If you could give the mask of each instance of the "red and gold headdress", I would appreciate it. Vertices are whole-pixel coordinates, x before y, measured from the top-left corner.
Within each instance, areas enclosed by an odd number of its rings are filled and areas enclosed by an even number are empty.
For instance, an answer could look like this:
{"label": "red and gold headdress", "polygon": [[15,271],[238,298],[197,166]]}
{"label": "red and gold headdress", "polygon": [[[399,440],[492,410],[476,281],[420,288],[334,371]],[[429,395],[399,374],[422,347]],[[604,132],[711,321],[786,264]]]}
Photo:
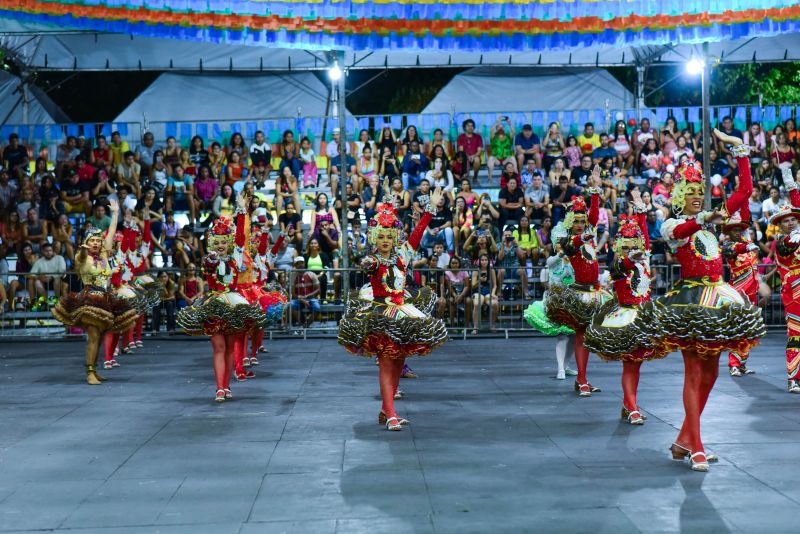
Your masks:
{"label": "red and gold headdress", "polygon": [[705,180],[700,162],[690,158],[684,160],[674,173],[674,186],[671,192],[671,197],[673,209],[680,215],[685,207],[685,197],[689,189],[699,187],[701,191],[705,191]]}
{"label": "red and gold headdress", "polygon": [[564,227],[571,231],[572,226],[576,219],[580,219],[585,220],[587,216],[587,206],[584,198],[580,196],[573,196],[567,206],[567,212],[564,219]]}
{"label": "red and gold headdress", "polygon": [[645,249],[644,237],[641,229],[635,216],[620,215],[618,223],[618,230],[612,247],[616,256],[619,257],[623,256],[622,247],[627,246],[631,248],[637,248],[641,250]]}
{"label": "red and gold headdress", "polygon": [[743,221],[739,210],[731,216],[726,220],[722,227],[722,232],[726,233],[730,230],[735,228],[739,228],[743,230],[747,229],[750,225],[750,223],[746,221]]}
{"label": "red and gold headdress", "polygon": [[214,243],[223,240],[228,243],[232,243],[236,229],[235,224],[232,218],[225,216],[221,216],[213,222],[208,231],[208,242],[209,246],[214,246]]}
{"label": "red and gold headdress", "polygon": [[375,215],[370,220],[368,224],[368,229],[369,241],[372,245],[376,245],[377,234],[379,230],[391,230],[397,246],[400,242],[402,235],[403,223],[397,218],[397,213],[394,207],[391,203],[382,203],[377,206]]}

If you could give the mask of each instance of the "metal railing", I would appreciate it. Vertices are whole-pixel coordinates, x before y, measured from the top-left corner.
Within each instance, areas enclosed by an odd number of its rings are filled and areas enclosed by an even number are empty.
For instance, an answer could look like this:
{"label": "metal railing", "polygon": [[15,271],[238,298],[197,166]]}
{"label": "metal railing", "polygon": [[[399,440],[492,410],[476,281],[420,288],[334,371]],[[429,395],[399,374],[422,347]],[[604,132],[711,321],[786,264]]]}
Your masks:
{"label": "metal railing", "polygon": [[[410,271],[407,287],[412,290],[423,285],[430,287],[439,297],[435,313],[446,322],[451,334],[458,337],[465,337],[475,331],[482,333],[497,333],[507,336],[517,333],[535,334],[523,319],[522,312],[532,301],[542,299],[546,286],[541,280],[542,266],[510,267],[495,266],[490,268],[494,276],[489,276],[485,289],[491,297],[479,296],[481,289],[471,285],[478,271],[474,266],[456,269],[468,273],[470,288],[459,303],[444,282],[446,269],[422,267]],[[268,329],[268,337],[289,335],[306,337],[310,335],[332,336],[336,334],[339,320],[344,312],[348,296],[342,293],[342,278],[348,275],[350,287],[356,290],[369,282],[366,275],[357,269],[326,268],[320,271],[285,269],[272,270],[271,280],[285,291],[288,302],[282,321]],[[0,335],[17,335],[30,336],[65,333],[64,327],[53,318],[49,308],[57,296],[54,284],[44,284],[45,294],[51,298],[32,312],[30,305],[38,300],[29,298],[28,291],[37,291],[34,280],[35,276],[28,273],[12,272],[0,276],[0,280],[7,294],[15,282],[16,306],[0,316]],[[778,328],[786,326],[779,287],[771,287],[770,292],[763,291],[759,299],[766,326]],[[651,266],[653,297],[663,296],[680,276],[680,266],[676,264],[656,264]],[[307,306],[302,303],[295,292],[295,279],[309,272],[313,272],[320,286],[320,294]],[[176,285],[175,312],[184,306],[177,292],[184,270],[176,268],[165,268],[150,271],[154,278],[158,272],[167,272]],[[61,291],[78,291],[81,285],[76,273],[61,275]],[[148,331],[152,331],[152,314],[148,312]],[[774,265],[761,265],[766,270],[774,269]],[[166,319],[167,310],[160,315]],[[181,332],[164,332],[170,335]],[[775,274],[769,281],[777,280]],[[162,325],[158,325],[158,331],[162,331]],[[28,296],[28,305],[23,303]]]}

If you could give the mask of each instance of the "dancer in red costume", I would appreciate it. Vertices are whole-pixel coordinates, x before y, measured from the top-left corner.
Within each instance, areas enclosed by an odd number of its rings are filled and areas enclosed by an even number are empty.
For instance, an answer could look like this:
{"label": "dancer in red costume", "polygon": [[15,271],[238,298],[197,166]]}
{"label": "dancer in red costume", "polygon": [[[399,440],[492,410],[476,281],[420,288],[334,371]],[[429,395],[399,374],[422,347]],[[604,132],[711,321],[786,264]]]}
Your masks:
{"label": "dancer in red costume", "polygon": [[[237,274],[243,270],[243,259],[241,255],[245,245],[245,217],[239,216],[236,222],[224,216],[214,221],[207,234],[209,251],[203,260],[202,270],[209,292],[189,307],[181,309],[177,318],[178,325],[190,335],[209,335],[213,352],[213,364],[216,381],[215,402],[223,402],[231,398],[230,381],[234,363],[234,344],[236,337],[246,333],[265,320],[264,313],[258,306],[250,304],[237,290]],[[237,215],[243,215],[245,211],[244,197],[240,194],[237,198]]]}
{"label": "dancer in red costume", "polygon": [[562,225],[570,232],[568,236],[561,239],[560,243],[564,256],[568,258],[574,271],[574,283],[567,286],[558,286],[550,288],[545,310],[550,320],[557,324],[565,325],[575,330],[575,355],[578,374],[573,387],[583,398],[601,390],[589,383],[586,375],[589,353],[584,342],[586,329],[602,305],[611,298],[610,294],[599,285],[599,269],[595,242],[596,236],[594,228],[598,222],[600,206],[600,167],[596,165],[589,180],[590,207],[587,214],[586,204],[582,197],[573,197]]}
{"label": "dancer in red costume", "polygon": [[[728,265],[730,272],[730,285],[736,290],[747,297],[754,306],[758,306],[758,292],[759,288],[758,267],[759,262],[758,247],[749,238],[746,233],[750,226],[749,222],[743,220],[738,212],[733,214],[723,226],[721,231],[729,238],[722,243],[722,254]],[[749,356],[749,352],[730,351],[729,356],[729,375],[739,377],[755,372],[747,368],[746,364]]]}
{"label": "dancer in red costume", "polygon": [[[273,287],[264,289],[269,277],[270,266],[284,238],[282,235],[273,248],[268,251],[269,235],[256,225],[250,227],[248,214],[238,216],[244,218],[244,227],[249,229],[245,236],[245,242],[248,246],[241,251],[244,269],[237,276],[238,291],[252,304],[258,305],[265,312],[265,321],[255,326],[253,331],[237,337],[235,344],[235,365],[234,371],[237,381],[255,377],[254,371],[250,369],[251,365],[259,365],[255,353],[257,349],[263,343],[264,329],[280,321],[287,300],[283,292]],[[247,357],[248,338],[253,339],[253,357]]]}
{"label": "dancer in red costume", "polygon": [[151,224],[148,219],[143,224],[143,232],[140,233],[137,224],[132,222],[126,230],[133,234],[127,234],[132,241],[128,253],[134,276],[134,285],[142,292],[147,303],[146,309],[141,313],[133,329],[132,338],[128,346],[129,349],[143,348],[142,335],[147,310],[160,304],[160,295],[163,288],[148,272],[150,265],[150,256],[153,246],[151,231]]}
{"label": "dancer in red costume", "polygon": [[[113,272],[110,282],[111,286],[117,297],[127,301],[133,309],[137,310],[139,317],[146,312],[148,304],[142,292],[132,285],[133,279],[133,271],[128,255],[131,246],[135,246],[135,235],[129,227],[124,230],[116,232],[116,249],[112,258]],[[116,359],[120,352],[125,353],[129,351],[128,345],[132,338],[133,327],[123,332],[106,332],[104,341],[105,347],[105,355],[104,370],[110,370],[120,365]]]}
{"label": "dancer in red costume", "polygon": [[786,205],[770,218],[770,223],[779,225],[780,232],[776,239],[776,258],[779,272],[782,282],[781,296],[787,325],[786,361],[789,393],[800,394],[800,191],[792,176],[791,166],[785,162],[781,167],[785,189],[789,194],[791,205]]}
{"label": "dancer in red costume", "polygon": [[[349,299],[344,316],[339,325],[339,342],[350,352],[368,357],[377,356],[379,361],[379,377],[382,405],[377,421],[389,430],[399,431],[408,421],[397,416],[394,406],[394,401],[406,357],[414,355],[425,355],[445,342],[448,337],[444,322],[431,316],[436,302],[436,295],[425,286],[413,297],[405,288],[407,269],[439,202],[444,197],[440,187],[430,194],[429,204],[407,241],[403,240],[402,223],[397,217],[395,207],[387,202],[377,206],[375,216],[369,221],[369,241],[375,251],[361,260],[361,268],[369,275],[369,282],[354,296]],[[389,198],[387,182],[384,198]]]}
{"label": "dancer in red costume", "polygon": [[682,350],[685,369],[683,396],[685,418],[679,434],[671,449],[673,459],[680,460],[689,457],[691,469],[698,471],[709,471],[708,461],[714,461],[716,457],[705,452],[700,433],[700,418],[718,374],[720,353],[729,350],[739,353],[749,351],[766,332],[760,311],[723,280],[723,258],[713,225],[722,223],[725,217],[741,209],[743,218],[750,218],[746,208],[753,187],[748,157],[749,149],[742,141],[715,130],[717,137],[727,144],[733,145],[739,171],[738,186],[721,210],[703,211],[705,180],[699,165],[692,161],[685,161],[675,173],[676,180],[671,197],[676,216],[664,222],[661,230],[681,266],[681,278],[665,296],[654,302],[659,325],[670,348]]}
{"label": "dancer in red costume", "polygon": [[621,216],[616,237],[613,243],[614,261],[610,268],[616,298],[603,305],[586,331],[586,347],[606,361],[619,360],[623,361],[622,387],[624,396],[621,418],[632,425],[643,425],[645,420],[636,401],[641,362],[665,357],[670,351],[662,341],[654,315],[652,306],[642,306],[650,301],[650,291],[651,277],[649,265],[650,242],[646,224],[645,208],[638,189],[633,189],[632,194],[635,213],[633,217]]}

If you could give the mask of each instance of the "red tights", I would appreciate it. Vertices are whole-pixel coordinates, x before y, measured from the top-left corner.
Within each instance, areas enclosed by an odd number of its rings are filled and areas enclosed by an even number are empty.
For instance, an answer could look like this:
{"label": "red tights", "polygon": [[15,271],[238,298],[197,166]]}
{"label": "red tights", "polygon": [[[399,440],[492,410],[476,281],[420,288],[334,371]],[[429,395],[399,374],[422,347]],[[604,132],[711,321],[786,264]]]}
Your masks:
{"label": "red tights", "polygon": [[577,370],[577,382],[580,384],[584,384],[588,383],[586,373],[589,356],[589,352],[584,345],[585,327],[578,327],[575,332],[575,343],[574,348]]}
{"label": "red tights", "polygon": [[382,410],[388,418],[396,417],[394,405],[394,397],[398,387],[404,364],[405,358],[399,358],[379,357],[379,379],[382,402]]}
{"label": "red tights", "polygon": [[114,359],[114,353],[115,349],[119,348],[120,352],[127,347],[129,342],[132,340],[133,328],[131,328],[122,333],[108,332],[105,335],[104,339],[105,357],[105,361],[110,361]]}
{"label": "red tights", "polygon": [[236,336],[234,342],[234,364],[235,372],[238,374],[244,373],[244,368],[243,363],[247,347],[248,335],[242,335],[240,336]]}
{"label": "red tights", "polygon": [[255,357],[259,348],[263,345],[264,335],[264,330],[257,330],[253,335],[251,341],[251,349],[250,356]]}
{"label": "red tights", "polygon": [[144,313],[138,317],[138,318],[133,328],[133,337],[134,341],[141,342],[142,338],[142,334],[145,318]]}
{"label": "red tights", "polygon": [[229,389],[231,376],[234,362],[234,335],[215,334],[210,338],[213,354],[213,364],[217,389]]}
{"label": "red tights", "polygon": [[685,413],[685,418],[676,442],[694,452],[699,452],[704,450],[700,434],[700,418],[718,375],[719,369],[719,354],[713,355],[707,359],[702,359],[692,351],[684,350],[683,354],[685,370],[683,397]]}
{"label": "red tights", "polygon": [[622,386],[623,392],[623,406],[629,411],[638,410],[637,398],[637,394],[640,372],[641,361],[627,361],[623,360]]}

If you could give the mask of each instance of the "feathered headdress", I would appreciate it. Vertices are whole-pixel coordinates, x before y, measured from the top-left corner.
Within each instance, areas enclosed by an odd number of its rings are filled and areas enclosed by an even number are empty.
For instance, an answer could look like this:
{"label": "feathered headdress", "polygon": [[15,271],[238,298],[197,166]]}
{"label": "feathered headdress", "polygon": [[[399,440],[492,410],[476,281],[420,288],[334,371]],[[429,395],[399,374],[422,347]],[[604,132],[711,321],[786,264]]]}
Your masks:
{"label": "feathered headdress", "polygon": [[631,248],[637,248],[644,251],[645,245],[642,230],[635,216],[620,215],[618,223],[618,230],[612,247],[616,256],[622,257],[622,247],[627,246]]}
{"label": "feathered headdress", "polygon": [[99,228],[91,226],[85,230],[84,239],[84,243],[90,239],[96,237],[102,239],[105,237],[105,231]]}
{"label": "feathered headdress", "polygon": [[401,239],[403,226],[402,222],[398,219],[396,210],[392,204],[383,202],[376,207],[376,214],[370,220],[368,224],[368,229],[369,241],[372,245],[376,244],[378,230],[391,230],[396,243],[394,244],[398,245]]}

